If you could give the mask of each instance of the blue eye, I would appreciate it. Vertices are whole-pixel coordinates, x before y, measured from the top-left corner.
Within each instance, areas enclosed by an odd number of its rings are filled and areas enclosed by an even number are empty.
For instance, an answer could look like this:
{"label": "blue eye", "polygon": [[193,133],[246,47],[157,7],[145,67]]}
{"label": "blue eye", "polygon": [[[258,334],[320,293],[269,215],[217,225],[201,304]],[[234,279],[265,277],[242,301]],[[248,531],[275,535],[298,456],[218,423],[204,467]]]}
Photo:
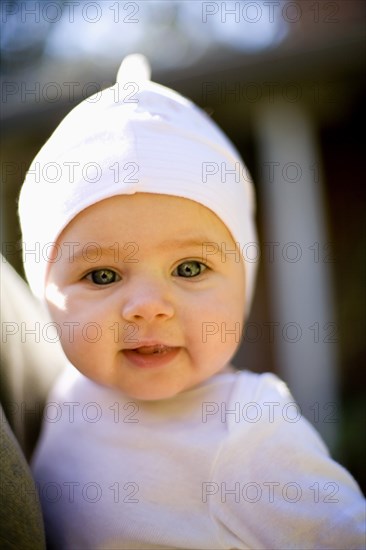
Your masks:
{"label": "blue eye", "polygon": [[193,260],[194,261],[187,261],[182,263],[174,270],[173,275],[188,278],[196,277],[202,273],[206,269],[205,265],[197,261]]}
{"label": "blue eye", "polygon": [[90,280],[94,283],[98,285],[107,285],[115,282],[120,279],[120,278],[115,271],[108,269],[99,269],[92,272],[88,274],[86,278]]}

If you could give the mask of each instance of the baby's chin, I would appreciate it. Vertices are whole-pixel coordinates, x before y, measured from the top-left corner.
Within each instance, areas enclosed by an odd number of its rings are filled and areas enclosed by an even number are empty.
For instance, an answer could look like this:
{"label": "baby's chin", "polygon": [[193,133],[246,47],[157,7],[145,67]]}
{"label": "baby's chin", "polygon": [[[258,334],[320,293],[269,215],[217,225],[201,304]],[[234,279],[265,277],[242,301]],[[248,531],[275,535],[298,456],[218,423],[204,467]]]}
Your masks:
{"label": "baby's chin", "polygon": [[117,385],[110,386],[119,391],[128,397],[139,401],[154,402],[162,401],[172,399],[181,394],[184,394],[206,383],[209,379],[222,374],[232,374],[238,372],[233,365],[229,364],[216,372],[200,380],[188,382],[184,386],[181,382],[179,385],[173,383],[164,385],[157,385],[154,388],[154,384],[146,384],[146,387],[139,385],[138,387],[128,388]]}
{"label": "baby's chin", "polygon": [[172,399],[194,387],[196,385],[192,383],[192,385],[186,388],[166,387],[160,388],[162,387],[155,388],[151,387],[145,388],[122,388],[118,386],[112,386],[115,390],[120,391],[123,395],[135,400],[147,402],[155,402],[167,400]]}

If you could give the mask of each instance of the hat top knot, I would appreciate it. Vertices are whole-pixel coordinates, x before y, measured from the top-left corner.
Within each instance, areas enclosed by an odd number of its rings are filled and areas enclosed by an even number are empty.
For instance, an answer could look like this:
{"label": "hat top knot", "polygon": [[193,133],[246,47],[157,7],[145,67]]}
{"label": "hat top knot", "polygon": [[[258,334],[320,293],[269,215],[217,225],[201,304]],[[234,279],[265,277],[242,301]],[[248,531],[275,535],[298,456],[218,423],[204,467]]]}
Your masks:
{"label": "hat top knot", "polygon": [[116,80],[117,84],[123,84],[129,82],[142,83],[150,80],[151,76],[151,68],[149,63],[147,59],[144,55],[140,54],[131,54],[124,58],[117,73],[117,77]]}

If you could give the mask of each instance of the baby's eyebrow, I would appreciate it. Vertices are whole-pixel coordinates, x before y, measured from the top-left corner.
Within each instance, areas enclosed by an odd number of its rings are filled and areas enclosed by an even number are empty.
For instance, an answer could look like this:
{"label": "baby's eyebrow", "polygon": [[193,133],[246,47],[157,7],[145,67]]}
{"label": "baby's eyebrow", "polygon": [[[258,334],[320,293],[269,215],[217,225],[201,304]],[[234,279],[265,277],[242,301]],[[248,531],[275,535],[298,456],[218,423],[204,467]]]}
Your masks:
{"label": "baby's eyebrow", "polygon": [[[119,243],[115,242],[109,246],[104,244],[102,245],[95,242],[86,244],[74,251],[70,251],[69,264],[74,262],[83,263],[97,262],[99,260],[106,258],[112,258],[116,261],[121,258],[121,251],[124,251],[124,255],[128,254],[132,257],[139,249],[136,242]],[[199,248],[202,252],[205,244],[213,244],[211,239],[206,235],[189,238],[181,238],[167,239],[159,242],[155,248],[160,251]]]}
{"label": "baby's eyebrow", "polygon": [[90,262],[92,258],[96,262],[98,258],[107,257],[116,257],[116,243],[108,247],[99,245],[95,243],[89,243],[81,248],[70,254],[69,259],[69,263],[78,262]]}
{"label": "baby's eyebrow", "polygon": [[159,248],[167,249],[168,248],[178,249],[187,248],[198,247],[202,249],[203,245],[212,242],[212,238],[210,239],[207,235],[203,235],[192,238],[172,239],[168,239],[163,241],[159,244]]}

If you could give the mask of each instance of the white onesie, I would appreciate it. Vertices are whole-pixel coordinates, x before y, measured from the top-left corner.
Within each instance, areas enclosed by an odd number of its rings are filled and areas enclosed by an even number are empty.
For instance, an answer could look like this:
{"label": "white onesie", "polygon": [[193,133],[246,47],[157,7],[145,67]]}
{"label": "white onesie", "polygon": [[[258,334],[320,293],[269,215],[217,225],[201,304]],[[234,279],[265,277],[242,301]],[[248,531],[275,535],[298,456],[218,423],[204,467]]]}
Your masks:
{"label": "white onesie", "polygon": [[246,371],[216,375],[203,383],[172,398],[155,402],[135,401],[117,391],[95,384],[74,369],[59,380],[48,402],[42,436],[33,461],[33,471],[39,488],[50,549],[145,549],[168,548],[195,549],[348,549],[365,548],[365,501],[355,481],[344,468],[332,460],[318,434],[302,416],[285,384],[272,374],[257,375]]}

